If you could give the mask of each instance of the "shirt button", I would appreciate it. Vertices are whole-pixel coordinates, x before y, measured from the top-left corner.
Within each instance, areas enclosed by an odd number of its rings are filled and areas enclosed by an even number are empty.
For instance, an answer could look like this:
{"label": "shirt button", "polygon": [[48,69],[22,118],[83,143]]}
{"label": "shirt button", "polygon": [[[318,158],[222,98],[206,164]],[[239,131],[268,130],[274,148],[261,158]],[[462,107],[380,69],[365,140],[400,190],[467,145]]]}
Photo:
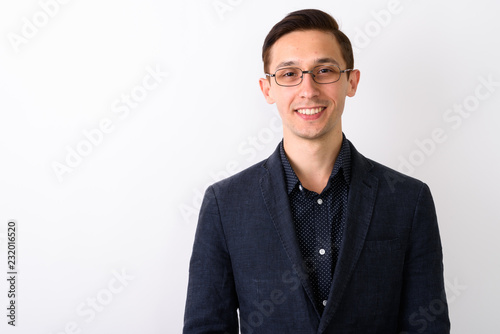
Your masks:
{"label": "shirt button", "polygon": [[317,200],[317,202],[320,206],[323,202],[323,201],[321,198]]}
{"label": "shirt button", "polygon": [[327,300],[323,300],[323,306],[326,306],[327,302]]}
{"label": "shirt button", "polygon": [[302,191],[303,189],[303,188],[300,184],[299,186],[299,190]]}
{"label": "shirt button", "polygon": [[325,253],[325,249],[320,249],[319,252],[320,255],[324,255]]}

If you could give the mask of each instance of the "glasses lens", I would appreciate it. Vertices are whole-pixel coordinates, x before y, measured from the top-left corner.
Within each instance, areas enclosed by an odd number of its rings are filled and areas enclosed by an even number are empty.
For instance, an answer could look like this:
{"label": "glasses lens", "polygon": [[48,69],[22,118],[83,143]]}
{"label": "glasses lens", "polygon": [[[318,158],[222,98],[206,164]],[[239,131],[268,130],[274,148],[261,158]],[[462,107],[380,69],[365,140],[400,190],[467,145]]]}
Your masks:
{"label": "glasses lens", "polygon": [[313,69],[314,80],[318,83],[332,83],[338,81],[340,78],[341,73],[340,72],[340,68],[336,66],[324,65],[326,66],[318,66]]}
{"label": "glasses lens", "polygon": [[280,85],[287,86],[291,86],[298,85],[301,81],[302,71],[298,68],[281,68],[283,69],[279,69],[276,73],[276,82]]}

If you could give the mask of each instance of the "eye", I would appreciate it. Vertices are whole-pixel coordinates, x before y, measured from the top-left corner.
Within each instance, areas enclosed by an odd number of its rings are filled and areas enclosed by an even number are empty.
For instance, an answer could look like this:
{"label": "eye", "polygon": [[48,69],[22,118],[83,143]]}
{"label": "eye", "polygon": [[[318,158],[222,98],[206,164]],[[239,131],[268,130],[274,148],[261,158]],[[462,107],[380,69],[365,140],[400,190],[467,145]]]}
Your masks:
{"label": "eye", "polygon": [[297,84],[300,83],[302,72],[299,68],[289,67],[288,68],[284,68],[280,69],[276,72],[276,82],[280,85],[287,86],[292,86]]}
{"label": "eye", "polygon": [[297,71],[288,69],[287,69],[280,71],[279,75],[284,78],[292,78],[298,76]]}
{"label": "eye", "polygon": [[334,72],[333,68],[327,67],[320,67],[322,68],[318,68],[316,73],[321,75],[322,74],[329,74],[334,73]]}

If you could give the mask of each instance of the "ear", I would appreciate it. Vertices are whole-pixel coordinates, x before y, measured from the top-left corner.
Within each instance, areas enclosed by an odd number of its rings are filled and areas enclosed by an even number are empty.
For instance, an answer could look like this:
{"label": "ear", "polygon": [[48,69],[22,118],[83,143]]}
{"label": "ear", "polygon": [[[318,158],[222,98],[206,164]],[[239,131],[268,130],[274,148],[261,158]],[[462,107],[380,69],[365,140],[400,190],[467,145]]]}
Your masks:
{"label": "ear", "polygon": [[275,101],[273,97],[271,95],[271,85],[270,80],[269,80],[266,78],[262,78],[260,79],[259,80],[259,84],[262,92],[266,100],[269,104],[271,104],[275,103]]}
{"label": "ear", "polygon": [[352,97],[354,96],[357,90],[357,87],[359,83],[360,77],[360,71],[356,69],[357,70],[350,71],[350,73],[348,81],[348,85],[347,96]]}

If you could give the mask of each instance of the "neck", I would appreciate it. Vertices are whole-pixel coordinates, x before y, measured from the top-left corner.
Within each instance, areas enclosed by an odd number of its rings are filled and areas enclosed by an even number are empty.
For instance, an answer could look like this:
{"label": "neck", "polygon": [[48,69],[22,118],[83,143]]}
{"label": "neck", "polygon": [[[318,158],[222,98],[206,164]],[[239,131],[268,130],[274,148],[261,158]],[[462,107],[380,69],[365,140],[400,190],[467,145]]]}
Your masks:
{"label": "neck", "polygon": [[295,173],[304,187],[319,194],[326,187],[334,165],[341,148],[342,140],[342,131],[334,131],[320,138],[312,139],[305,139],[292,135],[292,136],[284,134],[284,148],[288,159]]}

